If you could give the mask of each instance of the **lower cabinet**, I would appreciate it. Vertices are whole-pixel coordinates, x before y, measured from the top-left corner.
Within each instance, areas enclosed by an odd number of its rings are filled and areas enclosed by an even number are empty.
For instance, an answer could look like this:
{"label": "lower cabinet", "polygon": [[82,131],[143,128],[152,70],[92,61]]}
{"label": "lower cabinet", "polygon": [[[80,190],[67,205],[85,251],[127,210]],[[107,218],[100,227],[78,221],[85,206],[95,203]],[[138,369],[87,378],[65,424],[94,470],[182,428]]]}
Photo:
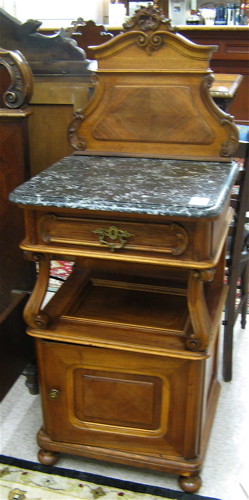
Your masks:
{"label": "lower cabinet", "polygon": [[212,355],[193,358],[187,351],[185,356],[177,357],[177,352],[170,355],[156,355],[115,349],[94,347],[37,339],[37,347],[44,418],[44,425],[38,435],[38,443],[42,449],[43,463],[47,463],[49,449],[55,452],[61,451],[99,459],[161,470],[174,473],[196,475],[199,471],[219,388],[216,378],[216,347]]}

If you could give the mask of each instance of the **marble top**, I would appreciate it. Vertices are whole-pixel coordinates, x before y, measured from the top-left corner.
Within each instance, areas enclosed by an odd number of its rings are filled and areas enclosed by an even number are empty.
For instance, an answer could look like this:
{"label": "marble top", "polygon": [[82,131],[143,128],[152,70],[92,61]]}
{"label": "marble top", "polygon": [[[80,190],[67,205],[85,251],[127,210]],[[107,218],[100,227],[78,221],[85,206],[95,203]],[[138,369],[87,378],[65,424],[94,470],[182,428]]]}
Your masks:
{"label": "marble top", "polygon": [[192,217],[214,217],[220,214],[237,174],[237,164],[233,162],[217,162],[138,158],[107,156],[84,156],[69,155],[17,188],[9,196],[10,200],[21,205],[30,206],[57,207],[76,209],[157,215]]}

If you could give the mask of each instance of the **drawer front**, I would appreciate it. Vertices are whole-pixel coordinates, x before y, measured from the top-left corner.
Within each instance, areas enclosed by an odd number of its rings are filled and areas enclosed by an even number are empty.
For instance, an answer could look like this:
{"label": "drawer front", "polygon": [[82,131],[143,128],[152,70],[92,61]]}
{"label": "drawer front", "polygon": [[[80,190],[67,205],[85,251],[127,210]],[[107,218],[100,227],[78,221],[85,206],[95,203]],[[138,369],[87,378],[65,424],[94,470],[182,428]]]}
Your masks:
{"label": "drawer front", "polygon": [[44,243],[62,248],[75,247],[81,250],[83,255],[86,251],[94,252],[100,252],[110,256],[117,253],[128,255],[158,254],[161,258],[164,256],[176,256],[181,255],[185,252],[189,245],[189,238],[187,232],[183,226],[177,223],[156,224],[94,219],[61,216],[50,214],[41,217],[38,223],[38,238],[40,243]]}

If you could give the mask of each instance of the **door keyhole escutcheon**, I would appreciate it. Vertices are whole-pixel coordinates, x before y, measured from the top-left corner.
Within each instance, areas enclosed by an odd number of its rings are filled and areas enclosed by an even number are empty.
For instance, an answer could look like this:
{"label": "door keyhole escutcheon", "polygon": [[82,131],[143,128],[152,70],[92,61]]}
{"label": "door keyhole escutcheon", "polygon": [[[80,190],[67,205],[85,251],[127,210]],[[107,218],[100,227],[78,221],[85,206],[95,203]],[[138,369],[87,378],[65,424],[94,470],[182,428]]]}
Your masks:
{"label": "door keyhole escutcheon", "polygon": [[49,397],[51,400],[55,400],[58,399],[59,395],[59,391],[56,389],[51,389],[49,393]]}

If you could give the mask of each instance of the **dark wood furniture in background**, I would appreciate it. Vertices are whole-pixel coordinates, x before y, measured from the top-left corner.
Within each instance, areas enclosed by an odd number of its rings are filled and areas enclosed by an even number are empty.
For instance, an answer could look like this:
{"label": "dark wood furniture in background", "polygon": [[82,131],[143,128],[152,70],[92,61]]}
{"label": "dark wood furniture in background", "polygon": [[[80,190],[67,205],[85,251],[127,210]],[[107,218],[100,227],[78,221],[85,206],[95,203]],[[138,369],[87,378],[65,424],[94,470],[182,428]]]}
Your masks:
{"label": "dark wood furniture in background", "polygon": [[241,315],[241,325],[244,330],[246,324],[248,305],[249,266],[249,231],[245,224],[248,220],[247,214],[249,210],[249,141],[244,141],[239,143],[239,147],[236,154],[239,158],[243,158],[243,166],[240,170],[236,182],[236,186],[231,197],[231,205],[235,211],[234,219],[231,225],[230,234],[228,240],[228,248],[226,264],[227,264],[227,272],[229,288],[228,296],[225,309],[224,326],[223,370],[223,376],[225,381],[231,381],[232,377],[233,361],[233,331],[235,323],[239,315]]}
{"label": "dark wood furniture in background", "polygon": [[72,121],[74,111],[86,105],[89,99],[89,93],[92,88],[91,77],[92,73],[88,68],[88,64],[84,50],[77,46],[76,42],[67,36],[63,29],[52,36],[44,36],[38,30],[41,24],[39,21],[32,20],[22,23],[8,14],[0,8],[0,45],[7,50],[20,50],[28,62],[34,76],[34,89],[29,104],[32,113],[29,122],[29,134],[30,164],[31,176],[36,174],[64,156],[70,154],[73,150],[67,139],[68,124]]}
{"label": "dark wood furniture in background", "polygon": [[34,356],[33,349],[33,342],[25,335],[25,324],[22,316],[23,310],[35,281],[35,272],[34,265],[23,260],[23,255],[19,248],[19,241],[24,235],[24,226],[22,212],[18,207],[9,202],[8,196],[11,191],[30,177],[29,160],[28,121],[30,117],[31,111],[27,104],[31,98],[33,86],[33,77],[27,62],[21,53],[6,51],[0,48],[0,84],[1,88],[0,95],[0,162],[1,166],[0,175],[1,202],[0,217],[0,239],[1,243],[0,276],[0,350],[1,354],[0,377],[0,400],[4,397],[27,363]]}
{"label": "dark wood furniture in background", "polygon": [[102,25],[97,25],[93,20],[84,21],[74,22],[76,28],[70,28],[67,31],[68,35],[76,41],[78,46],[82,48],[85,52],[88,59],[92,59],[92,53],[88,46],[95,45],[99,45],[104,43],[111,39],[114,35],[106,31],[105,27]]}
{"label": "dark wood furniture in background", "polygon": [[71,122],[75,112],[86,105],[89,100],[89,94],[93,87],[91,80],[91,72],[86,75],[74,75],[70,74],[58,75],[35,75],[35,80],[33,96],[30,102],[30,106],[32,113],[29,123],[30,151],[30,155],[31,177],[37,174],[65,156],[73,152],[73,149],[67,139],[68,127]]}
{"label": "dark wood furniture in background", "polygon": [[243,76],[234,74],[221,74],[217,73],[219,74],[214,74],[214,80],[210,89],[210,92],[212,97],[216,103],[222,110],[227,112],[230,108],[233,101],[237,94],[239,88],[243,80]]}
{"label": "dark wood furniture in background", "polygon": [[249,38],[249,26],[221,27],[214,27],[210,28],[202,26],[203,27],[191,28],[185,27],[180,29],[179,33],[196,43],[205,44],[217,44],[218,50],[213,54],[210,66],[214,73],[240,74],[244,77],[238,90],[236,98],[229,109],[229,113],[235,117],[235,122],[240,124],[249,125]]}
{"label": "dark wood furniture in background", "polygon": [[33,75],[43,75],[70,74],[74,75],[81,74],[83,78],[87,66],[84,51],[76,44],[74,40],[66,36],[65,31],[61,30],[50,36],[44,36],[38,31],[42,23],[40,21],[30,19],[23,23],[0,8],[0,45],[6,49],[11,50],[19,50],[27,60],[32,71]]}
{"label": "dark wood furniture in background", "polygon": [[[161,12],[149,7],[138,12],[124,33],[93,49],[98,65],[93,98],[82,113],[77,114],[69,130],[70,142],[76,151],[10,194],[11,199],[25,209],[26,236],[20,247],[34,257],[39,254],[40,271],[38,281],[24,312],[29,335],[36,338],[44,420],[44,424],[38,435],[39,459],[43,464],[54,464],[58,459],[58,453],[63,452],[179,474],[181,488],[194,493],[201,485],[200,473],[219,393],[217,375],[219,326],[227,292],[224,277],[226,239],[231,218],[230,191],[237,174],[237,165],[230,159],[237,146],[238,132],[231,117],[220,110],[214,103],[209,92],[211,81],[209,61],[215,47],[194,45],[175,34]],[[74,271],[45,308],[41,309],[48,282],[51,257],[62,257],[75,261]]]}

